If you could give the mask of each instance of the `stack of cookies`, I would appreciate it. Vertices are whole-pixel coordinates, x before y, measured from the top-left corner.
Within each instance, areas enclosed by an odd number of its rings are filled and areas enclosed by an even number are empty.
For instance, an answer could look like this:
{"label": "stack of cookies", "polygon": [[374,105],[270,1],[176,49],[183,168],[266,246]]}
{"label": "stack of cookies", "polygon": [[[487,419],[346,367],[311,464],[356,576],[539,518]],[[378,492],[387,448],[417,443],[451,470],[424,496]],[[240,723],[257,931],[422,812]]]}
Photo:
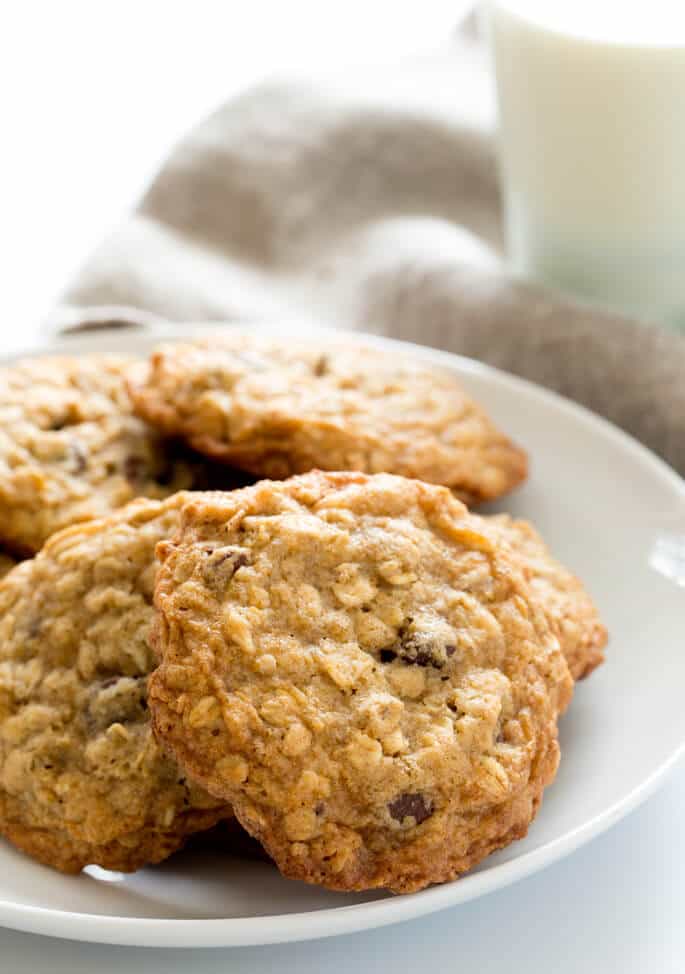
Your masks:
{"label": "stack of cookies", "polygon": [[102,357],[28,360],[0,371],[0,829],[10,842],[43,863],[71,873],[91,864],[127,872],[162,860],[181,847],[189,835],[235,820],[259,841],[284,875],[341,890],[381,888],[403,893],[456,878],[493,851],[524,835],[558,766],[557,719],[570,702],[574,683],[600,664],[607,634],[582,583],[554,559],[532,526],[504,515],[479,516],[469,508],[501,496],[526,478],[527,458],[447,374],[373,349],[288,340],[234,331],[159,349],[148,362]]}

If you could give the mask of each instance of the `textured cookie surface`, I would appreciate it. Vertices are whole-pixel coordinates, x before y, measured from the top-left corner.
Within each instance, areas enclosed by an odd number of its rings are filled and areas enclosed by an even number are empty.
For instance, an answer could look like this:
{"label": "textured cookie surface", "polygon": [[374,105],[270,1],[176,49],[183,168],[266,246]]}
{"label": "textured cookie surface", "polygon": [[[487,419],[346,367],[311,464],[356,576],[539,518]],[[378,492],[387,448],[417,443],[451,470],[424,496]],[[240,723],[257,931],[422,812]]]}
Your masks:
{"label": "textured cookie surface", "polygon": [[185,835],[211,825],[230,811],[189,781],[162,751],[152,734],[147,703],[147,677],[155,662],[149,643],[156,543],[170,536],[177,526],[182,495],[162,502],[140,500],[105,519],[74,526],[52,536],[39,555],[22,563],[0,583],[0,831],[21,849],[55,868],[75,872],[91,862],[111,869],[129,870],[163,859],[182,844]]}
{"label": "textured cookie surface", "polygon": [[184,509],[182,530],[174,541],[160,546],[155,643],[162,662],[149,683],[155,733],[170,746],[183,767],[212,793],[232,803],[242,824],[260,840],[285,874],[340,889],[385,887],[402,892],[454,878],[494,850],[523,835],[558,764],[556,716],[569,700],[572,682],[557,641],[507,550],[500,552],[474,516],[444,488],[386,475],[312,473],[283,482],[263,482],[232,494],[196,494]]}
{"label": "textured cookie surface", "polygon": [[187,344],[163,346],[152,358],[149,368],[131,388],[138,413],[167,434],[183,436],[198,450],[265,477],[279,478],[316,469],[395,473],[449,486],[467,503],[493,498],[507,492],[526,477],[526,455],[501,432],[450,375],[373,348],[284,341],[238,331],[229,332]]}
{"label": "textured cookie surface", "polygon": [[513,519],[508,515],[497,515],[487,519],[495,527],[498,535],[509,544],[518,558],[531,587],[544,609],[557,635],[574,680],[586,678],[604,659],[603,649],[607,641],[607,631],[600,620],[597,609],[582,582],[567,569],[553,558],[538,532],[526,521]]}
{"label": "textured cookie surface", "polygon": [[0,544],[25,555],[37,551],[51,533],[74,522],[105,515],[138,496],[161,498],[193,484],[192,469],[187,463],[170,458],[167,445],[133,413],[126,388],[126,372],[132,363],[122,358],[100,357],[63,357],[26,360],[0,370]]}

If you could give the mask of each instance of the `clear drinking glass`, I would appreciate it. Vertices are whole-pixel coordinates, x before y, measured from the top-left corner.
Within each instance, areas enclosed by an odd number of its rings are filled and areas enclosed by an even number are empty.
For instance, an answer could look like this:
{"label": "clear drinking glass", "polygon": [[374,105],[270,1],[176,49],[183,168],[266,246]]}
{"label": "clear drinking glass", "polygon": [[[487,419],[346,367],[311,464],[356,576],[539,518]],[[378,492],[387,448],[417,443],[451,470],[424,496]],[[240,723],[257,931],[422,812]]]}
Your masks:
{"label": "clear drinking glass", "polygon": [[509,254],[515,272],[646,318],[685,327],[685,12],[680,3],[619,4],[598,0],[493,0],[487,4],[486,20],[496,75],[500,123],[500,160]]}

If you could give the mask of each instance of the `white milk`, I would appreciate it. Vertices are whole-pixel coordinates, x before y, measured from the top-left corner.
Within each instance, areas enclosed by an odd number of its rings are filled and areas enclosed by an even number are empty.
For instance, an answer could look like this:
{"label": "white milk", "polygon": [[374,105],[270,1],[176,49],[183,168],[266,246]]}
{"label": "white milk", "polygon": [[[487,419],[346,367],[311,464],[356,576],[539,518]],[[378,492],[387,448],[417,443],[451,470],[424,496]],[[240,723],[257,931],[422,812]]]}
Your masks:
{"label": "white milk", "polygon": [[500,112],[501,164],[510,254],[515,270],[552,284],[657,319],[685,324],[685,7],[680,0],[624,0],[620,3],[609,0],[492,0],[488,18],[496,70]]}

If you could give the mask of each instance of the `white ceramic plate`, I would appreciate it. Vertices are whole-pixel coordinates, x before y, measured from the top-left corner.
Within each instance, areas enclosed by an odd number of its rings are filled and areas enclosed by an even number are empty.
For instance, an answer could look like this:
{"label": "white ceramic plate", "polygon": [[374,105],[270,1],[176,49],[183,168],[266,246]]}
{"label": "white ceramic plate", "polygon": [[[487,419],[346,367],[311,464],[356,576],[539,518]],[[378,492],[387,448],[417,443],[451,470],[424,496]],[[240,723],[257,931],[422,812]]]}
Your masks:
{"label": "white ceramic plate", "polygon": [[[685,600],[685,483],[642,446],[596,416],[540,388],[468,360],[405,344],[408,353],[451,370],[506,430],[527,448],[533,461],[530,482],[498,507],[533,520],[558,556],[585,579],[611,632],[607,663],[579,688],[561,727],[562,759],[559,773],[527,838],[492,856],[462,880],[403,897],[335,893],[283,879],[267,862],[233,860],[226,854],[182,853],[158,867],[127,876],[92,869],[78,877],[64,877],[31,861],[0,840],[0,924],[27,931],[89,941],[158,946],[230,946],[301,940],[351,932],[402,921],[458,904],[510,884],[558,860],[612,825],[651,794],[683,749],[685,738],[683,615]],[[157,337],[123,334],[68,340],[73,353],[100,351],[146,353]]]}

